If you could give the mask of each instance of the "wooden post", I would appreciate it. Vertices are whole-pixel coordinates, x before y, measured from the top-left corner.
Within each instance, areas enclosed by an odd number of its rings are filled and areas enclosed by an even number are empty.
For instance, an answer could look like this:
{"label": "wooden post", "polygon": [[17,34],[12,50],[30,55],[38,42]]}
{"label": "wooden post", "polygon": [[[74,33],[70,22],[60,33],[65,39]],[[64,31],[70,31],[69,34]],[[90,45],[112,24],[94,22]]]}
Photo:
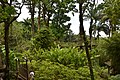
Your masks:
{"label": "wooden post", "polygon": [[29,76],[28,69],[28,59],[26,58],[25,57],[26,61],[26,66],[27,72],[26,70],[27,76],[27,80],[29,80]]}
{"label": "wooden post", "polygon": [[16,80],[18,80],[18,74],[19,72],[18,69],[19,71],[18,66],[18,59],[16,59]]}

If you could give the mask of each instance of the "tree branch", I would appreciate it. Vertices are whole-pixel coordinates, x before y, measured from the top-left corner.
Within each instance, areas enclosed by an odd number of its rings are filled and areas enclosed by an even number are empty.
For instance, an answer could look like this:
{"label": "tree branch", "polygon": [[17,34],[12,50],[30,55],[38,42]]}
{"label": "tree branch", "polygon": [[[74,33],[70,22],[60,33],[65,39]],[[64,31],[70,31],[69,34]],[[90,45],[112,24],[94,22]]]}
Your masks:
{"label": "tree branch", "polygon": [[12,4],[12,0],[10,0],[10,7]]}
{"label": "tree branch", "polygon": [[10,5],[7,0],[6,2],[2,0],[1,1],[0,0],[1,4],[5,5],[6,4],[10,6]]}
{"label": "tree branch", "polygon": [[23,5],[24,7],[25,0],[23,2],[23,3],[19,9],[21,11],[16,15],[18,16],[13,17],[13,19],[9,22],[12,23],[14,21],[20,16]]}
{"label": "tree branch", "polygon": [[86,4],[83,10],[83,15],[87,7],[90,2],[86,2],[88,3]]}

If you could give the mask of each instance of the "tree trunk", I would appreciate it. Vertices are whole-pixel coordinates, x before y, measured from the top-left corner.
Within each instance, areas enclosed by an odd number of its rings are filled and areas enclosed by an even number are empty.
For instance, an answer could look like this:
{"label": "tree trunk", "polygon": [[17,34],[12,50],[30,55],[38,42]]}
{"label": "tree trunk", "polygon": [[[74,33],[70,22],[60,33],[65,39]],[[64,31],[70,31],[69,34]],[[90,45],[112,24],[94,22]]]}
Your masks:
{"label": "tree trunk", "polygon": [[79,29],[80,41],[80,46],[84,46],[82,45],[84,41],[83,40],[83,24],[82,11],[82,7],[83,3],[79,3],[79,18],[80,24]]}
{"label": "tree trunk", "polygon": [[100,33],[99,35],[100,31],[101,30],[98,30],[97,34],[97,38],[99,41],[99,39]]}
{"label": "tree trunk", "polygon": [[111,31],[111,37],[113,35],[116,30],[116,25],[111,23],[113,22],[110,20],[109,20]]}
{"label": "tree trunk", "polygon": [[88,41],[87,41],[84,29],[83,24],[83,14],[82,9],[83,11],[82,7],[83,3],[79,3],[79,9],[80,13],[79,17],[80,25],[80,35],[83,35],[83,38],[85,46],[86,54],[88,61],[88,65],[90,72],[91,80],[94,80],[94,77],[92,65],[89,52],[88,47]]}
{"label": "tree trunk", "polygon": [[[48,28],[49,26],[50,18],[52,15],[52,10],[47,10],[48,14],[46,15],[48,16],[47,23]],[[54,2],[52,2],[51,4],[51,8],[52,6]]]}
{"label": "tree trunk", "polygon": [[93,19],[91,18],[89,31],[90,41],[90,51],[92,47],[92,29],[93,25],[92,27],[93,21]]}
{"label": "tree trunk", "polygon": [[[90,42],[90,51],[92,47],[92,34],[93,28],[92,30],[93,26],[92,23],[93,25],[93,18],[92,18],[94,15],[95,14],[91,13],[91,17],[90,26],[89,30]],[[95,5],[95,0],[93,0],[93,5],[91,10],[92,12]]]}
{"label": "tree trunk", "polygon": [[32,3],[31,10],[32,8],[31,13],[31,21],[32,25],[31,30],[32,36],[34,36],[34,18],[35,8],[35,4],[33,0]]}
{"label": "tree trunk", "polygon": [[83,30],[83,20],[82,11],[82,7],[83,3],[79,3],[79,22],[80,20],[79,32],[80,36],[83,35],[84,31]]}
{"label": "tree trunk", "polygon": [[92,65],[89,52],[88,47],[88,42],[86,38],[85,31],[83,37],[85,46],[86,54],[88,60],[88,64],[90,72],[91,80],[94,80],[94,75]]}
{"label": "tree trunk", "polygon": [[27,73],[26,71],[27,75],[27,80],[29,80],[29,75],[28,64],[28,59],[26,57],[26,69]]}
{"label": "tree trunk", "polygon": [[38,15],[38,31],[40,31],[40,13],[41,7],[40,2],[39,0],[39,4],[38,7],[39,5],[38,10],[39,8]]}
{"label": "tree trunk", "polygon": [[43,17],[44,23],[47,27],[46,22],[46,18],[45,20],[46,15],[45,17],[46,13],[46,6],[43,2]]}
{"label": "tree trunk", "polygon": [[8,21],[6,21],[4,26],[5,34],[4,41],[5,39],[4,45],[5,43],[5,47],[6,57],[5,55],[6,65],[5,76],[5,80],[10,80],[9,77],[9,47],[8,42],[9,44],[9,37],[8,39],[9,33],[9,27],[10,23],[9,25]]}
{"label": "tree trunk", "polygon": [[50,12],[48,10],[48,14],[46,15],[48,15],[47,24],[46,23],[47,27],[49,27],[49,23],[50,19],[51,15],[50,17]]}

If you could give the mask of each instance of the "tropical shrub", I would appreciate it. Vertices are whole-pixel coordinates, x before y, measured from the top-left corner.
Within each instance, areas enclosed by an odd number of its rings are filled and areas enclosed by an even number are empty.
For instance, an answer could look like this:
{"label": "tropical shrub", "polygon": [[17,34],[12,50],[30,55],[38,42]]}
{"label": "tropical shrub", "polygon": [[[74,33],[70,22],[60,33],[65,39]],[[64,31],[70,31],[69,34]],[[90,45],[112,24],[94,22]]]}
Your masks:
{"label": "tropical shrub", "polygon": [[[70,79],[77,80],[90,80],[89,71],[90,70],[86,67],[82,67],[77,70],[69,68],[69,67],[63,65],[56,62],[52,62],[48,60],[44,61],[43,59],[43,61],[39,61],[35,62],[36,61],[32,62],[35,64],[32,64],[37,68],[35,68],[35,72],[36,76],[35,74],[35,80],[60,80],[58,79],[67,80],[72,80]],[[38,67],[35,66],[40,66]]]}
{"label": "tropical shrub", "polygon": [[120,74],[113,76],[111,76],[109,80],[120,80]]}
{"label": "tropical shrub", "polygon": [[[87,61],[85,52],[81,50],[82,51],[78,51],[78,49],[76,48],[61,48],[63,49],[59,48],[53,48],[49,50],[41,50],[43,49],[38,50],[34,49],[33,53],[31,53],[32,55],[31,56],[33,56],[34,54],[33,60],[50,60],[52,62],[57,62],[66,66],[72,67],[78,69],[80,67],[87,65]],[[30,54],[29,55],[28,57],[30,57]]]}
{"label": "tropical shrub", "polygon": [[51,29],[43,28],[39,31],[41,32],[37,32],[39,33],[32,39],[33,43],[33,48],[31,49],[36,48],[38,51],[39,48],[46,49],[51,49],[49,48],[54,47],[54,41],[55,39],[51,31],[49,30]]}
{"label": "tropical shrub", "polygon": [[120,33],[115,33],[113,36],[108,39],[104,39],[100,45],[98,50],[100,50],[97,52],[101,53],[101,60],[104,61],[104,62],[109,60],[110,62],[111,60],[111,67],[113,70],[112,69],[112,74],[119,74],[120,72],[120,67],[119,69],[120,63],[119,64],[120,59],[119,56],[120,58],[120,44],[119,46],[120,42]]}

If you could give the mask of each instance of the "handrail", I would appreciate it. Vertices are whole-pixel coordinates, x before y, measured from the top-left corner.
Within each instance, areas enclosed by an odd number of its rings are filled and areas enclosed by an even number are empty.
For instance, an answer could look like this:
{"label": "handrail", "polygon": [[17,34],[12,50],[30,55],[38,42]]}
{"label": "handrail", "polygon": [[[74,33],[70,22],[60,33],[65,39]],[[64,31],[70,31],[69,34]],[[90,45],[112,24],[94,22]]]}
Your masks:
{"label": "handrail", "polygon": [[27,78],[25,78],[22,74],[18,74],[19,77],[23,79],[27,80]]}
{"label": "handrail", "polygon": [[27,80],[28,71],[27,70],[25,67],[27,66],[24,65],[19,65],[19,75],[21,75],[23,77],[25,77],[23,78]]}

